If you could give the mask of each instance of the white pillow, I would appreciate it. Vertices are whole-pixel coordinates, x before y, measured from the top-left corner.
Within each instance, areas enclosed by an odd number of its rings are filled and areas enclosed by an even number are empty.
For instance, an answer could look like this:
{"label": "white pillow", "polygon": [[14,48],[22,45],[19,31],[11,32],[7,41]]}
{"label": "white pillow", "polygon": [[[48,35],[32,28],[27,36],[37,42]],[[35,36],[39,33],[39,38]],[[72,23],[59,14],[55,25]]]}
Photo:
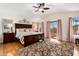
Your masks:
{"label": "white pillow", "polygon": [[18,38],[20,34],[20,33],[19,29],[16,29],[16,37]]}
{"label": "white pillow", "polygon": [[32,32],[34,30],[30,29],[22,28],[24,29],[16,29],[16,31],[17,33],[22,32]]}
{"label": "white pillow", "polygon": [[24,28],[22,29],[17,29],[16,32],[29,32],[31,30],[29,29]]}
{"label": "white pillow", "polygon": [[24,29],[19,29],[19,32],[24,32]]}
{"label": "white pillow", "polygon": [[25,29],[16,29],[16,37],[17,37],[21,36],[19,35],[26,31],[23,30]]}
{"label": "white pillow", "polygon": [[19,29],[16,29],[16,33],[19,32]]}

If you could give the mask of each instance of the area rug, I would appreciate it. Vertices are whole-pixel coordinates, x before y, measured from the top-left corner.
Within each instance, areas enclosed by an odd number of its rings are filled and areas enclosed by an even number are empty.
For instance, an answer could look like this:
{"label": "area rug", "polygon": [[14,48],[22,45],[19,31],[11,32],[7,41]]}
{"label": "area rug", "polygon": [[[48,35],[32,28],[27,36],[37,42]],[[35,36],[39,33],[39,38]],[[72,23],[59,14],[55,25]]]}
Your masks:
{"label": "area rug", "polygon": [[59,44],[51,42],[45,41],[41,41],[43,42],[38,42],[33,44],[21,49],[17,50],[20,54],[20,56],[73,56],[74,46],[74,44],[69,42],[61,42],[61,44]]}

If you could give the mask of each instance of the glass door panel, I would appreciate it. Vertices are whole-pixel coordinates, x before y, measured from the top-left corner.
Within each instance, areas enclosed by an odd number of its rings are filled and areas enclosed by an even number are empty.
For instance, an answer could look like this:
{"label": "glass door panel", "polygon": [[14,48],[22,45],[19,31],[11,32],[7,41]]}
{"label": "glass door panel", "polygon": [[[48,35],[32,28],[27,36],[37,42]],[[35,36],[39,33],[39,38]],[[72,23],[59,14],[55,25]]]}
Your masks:
{"label": "glass door panel", "polygon": [[57,21],[53,21],[49,24],[51,24],[51,38],[56,39],[57,35]]}
{"label": "glass door panel", "polygon": [[79,17],[75,17],[74,19],[73,17],[73,31],[74,35],[77,34],[75,35],[79,34]]}

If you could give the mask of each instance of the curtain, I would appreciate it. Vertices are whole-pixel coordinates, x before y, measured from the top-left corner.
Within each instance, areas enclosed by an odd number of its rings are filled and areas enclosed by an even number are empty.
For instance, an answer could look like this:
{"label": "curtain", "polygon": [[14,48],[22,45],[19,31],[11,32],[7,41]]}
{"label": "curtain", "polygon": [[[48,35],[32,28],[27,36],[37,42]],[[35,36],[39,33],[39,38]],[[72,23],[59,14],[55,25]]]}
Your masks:
{"label": "curtain", "polygon": [[32,22],[32,27],[33,31],[44,32],[44,23],[42,21],[41,23],[37,22]]}
{"label": "curtain", "polygon": [[37,23],[37,31],[40,32],[40,23]]}
{"label": "curtain", "polygon": [[46,30],[47,34],[46,32],[47,35],[47,38],[51,38],[51,30],[50,25],[50,21],[47,21],[47,26]]}
{"label": "curtain", "polygon": [[61,20],[60,18],[57,22],[57,40],[62,40],[62,29]]}
{"label": "curtain", "polygon": [[32,22],[32,27],[33,31],[37,31],[38,30],[37,26],[37,22]]}
{"label": "curtain", "polygon": [[67,37],[67,41],[73,41],[74,37],[73,39],[73,31],[72,20],[73,22],[72,17],[69,17],[68,22],[68,32]]}
{"label": "curtain", "polygon": [[44,23],[44,36],[46,39],[47,35],[47,21],[44,21],[43,25]]}
{"label": "curtain", "polygon": [[77,32],[79,35],[79,25],[78,28]]}
{"label": "curtain", "polygon": [[44,22],[42,22],[42,30],[40,31],[44,32]]}
{"label": "curtain", "polygon": [[37,28],[38,32],[44,32],[44,23],[43,22],[39,23],[38,21]]}

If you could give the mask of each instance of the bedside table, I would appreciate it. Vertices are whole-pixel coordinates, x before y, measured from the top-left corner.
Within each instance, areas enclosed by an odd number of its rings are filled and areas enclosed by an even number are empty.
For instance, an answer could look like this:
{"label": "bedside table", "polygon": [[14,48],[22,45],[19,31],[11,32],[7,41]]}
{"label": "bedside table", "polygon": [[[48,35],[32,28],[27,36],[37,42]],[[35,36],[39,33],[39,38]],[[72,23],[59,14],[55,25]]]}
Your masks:
{"label": "bedside table", "polygon": [[13,42],[14,40],[14,33],[3,33],[3,43]]}

